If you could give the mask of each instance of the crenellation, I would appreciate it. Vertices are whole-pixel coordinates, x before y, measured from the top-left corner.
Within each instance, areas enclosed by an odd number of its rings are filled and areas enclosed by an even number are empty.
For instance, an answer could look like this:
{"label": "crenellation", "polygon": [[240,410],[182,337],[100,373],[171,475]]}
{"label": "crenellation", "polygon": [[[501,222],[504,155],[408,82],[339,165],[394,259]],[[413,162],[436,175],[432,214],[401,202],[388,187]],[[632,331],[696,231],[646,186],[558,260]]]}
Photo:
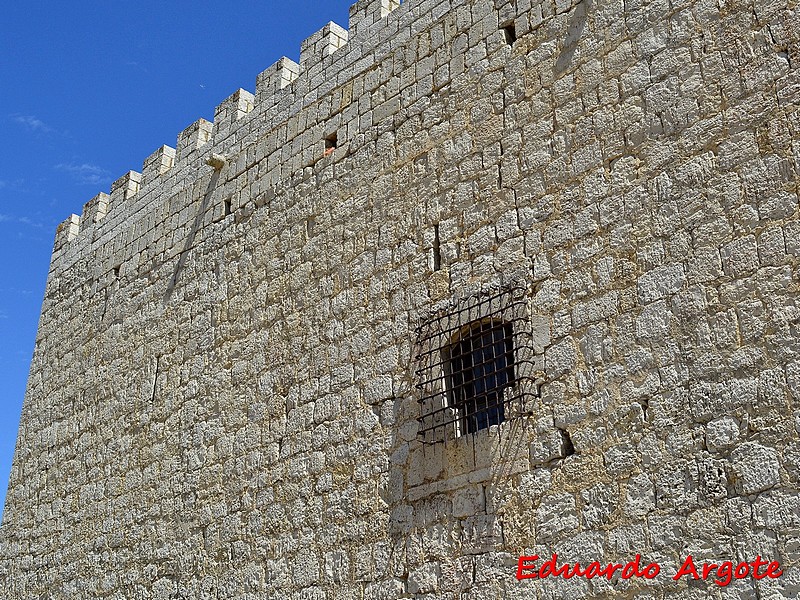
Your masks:
{"label": "crenellation", "polygon": [[162,181],[163,176],[167,174],[174,166],[176,157],[176,149],[163,145],[144,160],[142,172],[142,187],[146,187],[148,184],[155,183]]}
{"label": "crenellation", "polygon": [[56,253],[63,249],[66,245],[77,237],[80,232],[80,223],[81,217],[72,213],[66,220],[59,224],[56,230],[54,248],[53,252]]}
{"label": "crenellation", "polygon": [[105,217],[110,200],[110,196],[105,193],[101,192],[84,204],[82,214],[80,220],[80,230],[81,232],[101,220]]}
{"label": "crenellation", "polygon": [[299,63],[303,69],[309,72],[326,58],[347,44],[348,38],[348,31],[334,22],[328,22],[324,27],[307,38],[301,44],[300,55],[300,59]]}
{"label": "crenellation", "polygon": [[255,95],[241,88],[235,92],[216,108],[213,126],[213,136],[217,142],[226,136],[234,124],[253,110],[255,101]]}
{"label": "crenellation", "polygon": [[213,124],[205,119],[200,118],[182,131],[178,136],[176,150],[176,161],[185,165],[189,161],[196,156],[196,151],[203,147],[211,140],[213,132]]}
{"label": "crenellation", "polygon": [[114,181],[111,186],[109,204],[113,207],[119,206],[120,204],[125,203],[137,195],[140,189],[142,180],[142,174],[134,171],[130,171]]}
{"label": "crenellation", "polygon": [[278,103],[280,96],[280,92],[289,86],[292,82],[296,80],[300,72],[300,66],[289,58],[283,57],[267,69],[258,75],[256,82],[255,104],[265,106],[268,108]]}
{"label": "crenellation", "polygon": [[382,20],[401,5],[400,0],[358,0],[355,4],[351,5],[349,15],[349,30],[352,38],[362,37],[372,30],[372,25]]}
{"label": "crenellation", "polygon": [[[347,72],[368,71],[374,59],[370,56],[363,56],[362,46],[354,47],[352,53],[343,54],[332,63],[324,59],[346,44],[347,31],[332,22],[305,41],[306,63],[303,67],[285,57],[258,76],[255,97],[244,90],[239,90],[218,107],[213,125],[201,118],[179,134],[176,151],[165,145],[145,160],[141,186],[157,181],[177,183],[188,177],[194,177],[198,172],[194,161],[214,151],[205,147],[211,140],[234,132],[233,126],[246,122],[241,118],[258,108],[259,114],[269,111],[268,118],[277,125],[296,109],[299,98],[309,108],[324,99],[333,89],[348,82],[350,78]],[[237,140],[232,148],[225,148],[230,153],[243,154],[266,143],[269,163],[276,162],[269,180],[276,182],[287,177],[305,165],[312,164],[325,152],[319,137],[306,134],[300,139],[292,131],[284,140],[276,133],[266,140],[258,136],[258,122],[249,119],[244,130],[237,130]],[[370,126],[371,120],[354,115],[352,124],[337,127],[346,132],[345,139]],[[371,7],[363,4],[360,8],[365,11],[376,11],[384,16],[394,11],[398,6],[378,4]],[[336,70],[339,78],[321,77],[322,64],[309,59],[316,54],[318,59],[324,61],[325,72]],[[304,109],[294,132],[309,127],[310,123]],[[286,87],[299,80],[300,84],[289,93]],[[376,36],[383,34],[379,24],[372,29]],[[326,123],[324,136],[329,136],[331,127]],[[181,165],[177,170],[173,168],[177,162]],[[240,158],[239,163],[251,164]],[[125,195],[132,196],[132,189]]]}

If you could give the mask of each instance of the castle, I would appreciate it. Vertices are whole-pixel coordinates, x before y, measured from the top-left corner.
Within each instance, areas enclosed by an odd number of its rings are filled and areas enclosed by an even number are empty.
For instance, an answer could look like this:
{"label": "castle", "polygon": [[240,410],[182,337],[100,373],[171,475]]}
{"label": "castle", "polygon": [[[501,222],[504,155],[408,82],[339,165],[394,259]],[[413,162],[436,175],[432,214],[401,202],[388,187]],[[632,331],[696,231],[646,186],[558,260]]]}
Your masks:
{"label": "castle", "polygon": [[164,146],[58,227],[0,535],[0,597],[8,599],[431,600],[598,598],[795,598],[800,591],[800,218],[800,100],[798,6],[792,1],[359,0],[351,9],[349,31],[332,23],[303,42],[298,63],[283,58],[258,77],[254,94],[240,89],[217,107],[214,122],[197,121],[179,135],[176,149]]}

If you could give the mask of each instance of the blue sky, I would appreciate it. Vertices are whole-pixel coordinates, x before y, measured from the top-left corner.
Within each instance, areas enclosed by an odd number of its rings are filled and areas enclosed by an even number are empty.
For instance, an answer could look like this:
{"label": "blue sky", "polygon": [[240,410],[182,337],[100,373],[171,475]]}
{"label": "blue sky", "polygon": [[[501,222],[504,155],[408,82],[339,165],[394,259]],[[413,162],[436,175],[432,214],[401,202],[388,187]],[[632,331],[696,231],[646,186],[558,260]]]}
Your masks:
{"label": "blue sky", "polygon": [[83,204],[100,191],[108,191],[112,181],[130,170],[140,171],[143,159],[164,143],[174,147],[177,133],[200,117],[213,120],[214,108],[239,87],[254,92],[256,75],[284,55],[297,61],[301,41],[332,20],[347,28],[350,0],[307,0],[210,2],[203,0],[170,2],[89,0],[77,3],[31,1],[6,3],[0,23],[0,214],[0,356],[0,499],[4,500],[56,225],[72,213],[80,214]]}

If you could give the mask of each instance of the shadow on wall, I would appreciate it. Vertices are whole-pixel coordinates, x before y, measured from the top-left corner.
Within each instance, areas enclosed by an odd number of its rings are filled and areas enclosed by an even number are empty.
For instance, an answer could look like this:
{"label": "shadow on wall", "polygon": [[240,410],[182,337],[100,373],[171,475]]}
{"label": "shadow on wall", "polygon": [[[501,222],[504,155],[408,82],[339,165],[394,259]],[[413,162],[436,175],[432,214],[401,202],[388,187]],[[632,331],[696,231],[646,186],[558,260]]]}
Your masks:
{"label": "shadow on wall", "polygon": [[183,267],[189,250],[193,247],[196,235],[203,221],[210,200],[217,185],[220,175],[220,171],[216,168],[206,190],[204,197],[177,263],[164,296],[165,305],[170,299],[178,280],[179,274]]}
{"label": "shadow on wall", "polygon": [[555,63],[554,70],[555,74],[560,74],[566,71],[572,62],[579,41],[584,31],[591,0],[585,0],[576,6],[570,19],[566,35],[559,55]]}
{"label": "shadow on wall", "polygon": [[[409,441],[394,436],[389,467],[389,533],[395,561],[401,561],[407,570],[404,593],[422,593],[417,580],[434,559],[445,560],[436,552],[444,552],[456,570],[463,569],[464,582],[471,581],[469,571],[474,557],[494,552],[513,552],[528,545],[534,538],[532,520],[526,517],[521,522],[512,516],[512,523],[506,523],[506,508],[515,503],[518,492],[517,476],[529,470],[528,451],[530,439],[525,430],[533,428],[527,417],[521,417],[484,431],[434,443],[411,442],[412,449],[409,455],[398,450]],[[408,394],[394,399],[394,413],[399,422],[412,427],[419,414],[419,406],[415,398]],[[500,579],[488,586],[498,594],[506,590],[508,579]],[[408,547],[424,549],[420,555],[406,554]],[[469,588],[464,586],[459,592],[467,592]]]}

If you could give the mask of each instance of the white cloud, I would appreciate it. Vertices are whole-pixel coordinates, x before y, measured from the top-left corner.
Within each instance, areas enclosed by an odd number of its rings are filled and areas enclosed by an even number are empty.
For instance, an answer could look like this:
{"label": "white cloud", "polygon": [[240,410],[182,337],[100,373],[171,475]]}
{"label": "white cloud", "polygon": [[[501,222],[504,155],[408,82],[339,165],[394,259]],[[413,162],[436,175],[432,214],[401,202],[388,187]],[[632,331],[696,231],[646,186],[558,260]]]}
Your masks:
{"label": "white cloud", "polygon": [[134,61],[125,61],[125,66],[131,67],[142,72],[146,74],[150,74],[149,73],[148,69],[143,66],[138,62]]}
{"label": "white cloud", "polygon": [[17,191],[22,191],[26,192],[29,191],[25,189],[25,179],[17,179],[13,180],[7,179],[0,179],[0,190]]}
{"label": "white cloud", "polygon": [[22,125],[28,129],[35,132],[48,133],[54,131],[52,129],[37,117],[32,115],[18,115],[12,115],[15,122]]}
{"label": "white cloud", "polygon": [[44,223],[40,221],[29,218],[31,217],[23,216],[19,217],[11,215],[5,214],[0,213],[0,223],[8,222],[9,223],[16,223],[36,228],[41,228],[46,227]]}
{"label": "white cloud", "polygon": [[99,166],[87,163],[80,164],[66,163],[62,163],[55,166],[55,169],[69,173],[77,183],[88,185],[100,185],[110,183],[110,173]]}
{"label": "white cloud", "polygon": [[37,228],[43,228],[44,224],[40,221],[34,220],[26,216],[18,217],[17,221],[22,224]]}

